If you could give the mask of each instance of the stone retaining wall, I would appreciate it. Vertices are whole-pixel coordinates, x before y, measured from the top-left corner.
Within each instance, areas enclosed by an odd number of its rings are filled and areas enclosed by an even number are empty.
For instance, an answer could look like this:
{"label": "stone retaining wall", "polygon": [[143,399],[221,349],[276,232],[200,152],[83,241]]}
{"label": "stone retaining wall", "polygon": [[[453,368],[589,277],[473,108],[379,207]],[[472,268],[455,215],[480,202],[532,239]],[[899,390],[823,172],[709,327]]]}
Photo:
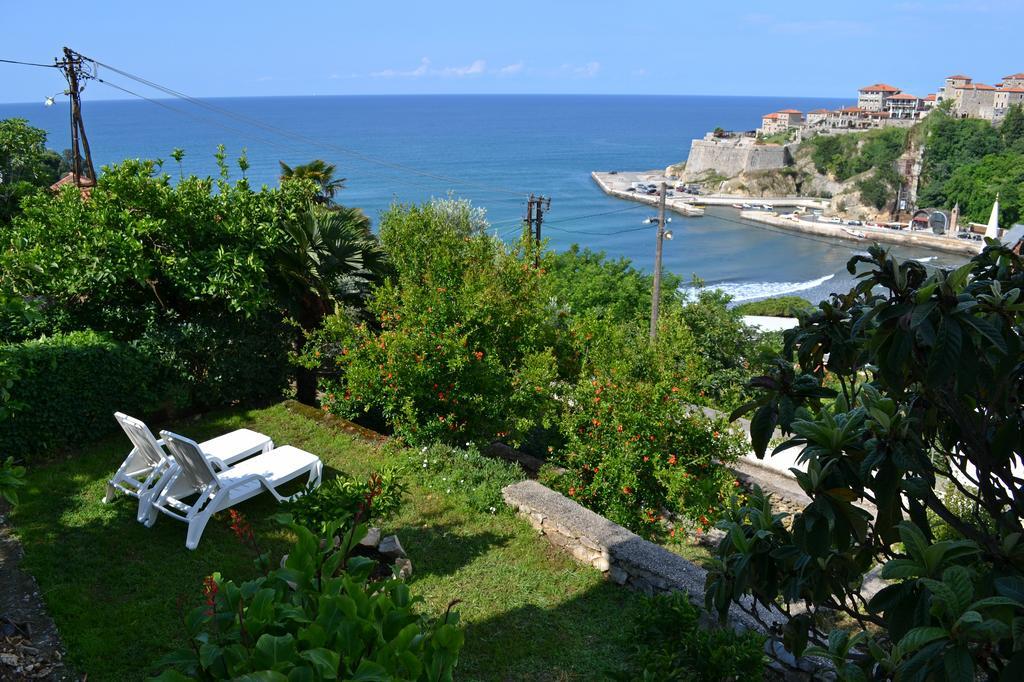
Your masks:
{"label": "stone retaining wall", "polygon": [[[684,591],[697,603],[703,603],[706,570],[657,544],[650,542],[535,481],[527,480],[505,487],[502,492],[506,503],[532,524],[548,541],[564,550],[580,562],[603,572],[608,580],[649,594]],[[821,663],[806,659],[794,659],[774,638],[769,638],[765,647],[775,660],[773,667],[787,679],[798,679],[819,668]],[[729,610],[726,624],[738,630],[753,630],[767,634],[764,627],[750,615],[734,605]],[[781,613],[767,611],[761,608],[761,618],[771,625],[780,625],[785,621]],[[750,607],[749,598],[744,605]]]}
{"label": "stone retaining wall", "polygon": [[710,171],[730,178],[748,172],[780,169],[792,163],[793,157],[789,147],[775,144],[755,144],[751,138],[728,138],[724,139],[698,139],[692,141],[682,178],[685,182],[699,179]]}

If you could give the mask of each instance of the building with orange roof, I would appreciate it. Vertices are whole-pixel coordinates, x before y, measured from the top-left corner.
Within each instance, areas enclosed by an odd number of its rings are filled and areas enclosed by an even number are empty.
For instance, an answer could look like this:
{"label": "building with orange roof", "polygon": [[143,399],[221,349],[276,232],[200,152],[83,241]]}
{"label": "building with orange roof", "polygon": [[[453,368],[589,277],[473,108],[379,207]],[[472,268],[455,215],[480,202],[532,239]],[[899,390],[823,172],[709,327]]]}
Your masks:
{"label": "building with orange roof", "polygon": [[907,93],[899,93],[888,97],[885,101],[884,110],[888,112],[892,118],[907,119],[918,118],[923,108],[921,99],[914,95]]}
{"label": "building with orange roof", "polygon": [[793,128],[798,128],[802,126],[804,121],[802,112],[794,109],[786,109],[767,114],[762,117],[762,124],[759,130],[760,135],[768,136],[787,131]]}
{"label": "building with orange roof", "polygon": [[885,102],[891,97],[901,93],[900,89],[884,83],[877,83],[861,88],[858,93],[858,99],[857,106],[862,109],[869,111],[883,111],[885,108]]}
{"label": "building with orange roof", "polygon": [[1003,87],[1018,88],[1024,87],[1024,73],[1018,73],[1002,77],[1002,83]]}

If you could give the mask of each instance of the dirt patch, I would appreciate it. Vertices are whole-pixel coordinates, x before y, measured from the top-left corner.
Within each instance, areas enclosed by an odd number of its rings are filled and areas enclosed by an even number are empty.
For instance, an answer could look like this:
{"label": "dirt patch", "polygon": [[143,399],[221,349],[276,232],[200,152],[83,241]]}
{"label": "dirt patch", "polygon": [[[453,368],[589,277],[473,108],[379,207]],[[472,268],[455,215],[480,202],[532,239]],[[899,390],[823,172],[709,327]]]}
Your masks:
{"label": "dirt patch", "polygon": [[70,680],[79,679],[63,664],[63,651],[56,627],[46,610],[38,586],[33,577],[21,570],[20,565],[22,556],[21,547],[15,536],[5,513],[6,509],[0,509],[0,587],[0,649],[0,680]]}

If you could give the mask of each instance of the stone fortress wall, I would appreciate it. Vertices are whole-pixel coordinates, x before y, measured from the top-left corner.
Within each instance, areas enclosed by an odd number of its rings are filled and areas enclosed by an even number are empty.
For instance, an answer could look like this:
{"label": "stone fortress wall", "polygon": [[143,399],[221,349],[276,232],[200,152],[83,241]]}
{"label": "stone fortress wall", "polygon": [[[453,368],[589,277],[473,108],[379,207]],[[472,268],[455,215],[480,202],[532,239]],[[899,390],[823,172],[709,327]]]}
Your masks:
{"label": "stone fortress wall", "polygon": [[728,177],[734,177],[742,173],[780,169],[793,162],[793,145],[757,144],[754,138],[745,136],[717,138],[710,134],[704,138],[693,140],[681,179],[685,181],[693,181],[711,172]]}

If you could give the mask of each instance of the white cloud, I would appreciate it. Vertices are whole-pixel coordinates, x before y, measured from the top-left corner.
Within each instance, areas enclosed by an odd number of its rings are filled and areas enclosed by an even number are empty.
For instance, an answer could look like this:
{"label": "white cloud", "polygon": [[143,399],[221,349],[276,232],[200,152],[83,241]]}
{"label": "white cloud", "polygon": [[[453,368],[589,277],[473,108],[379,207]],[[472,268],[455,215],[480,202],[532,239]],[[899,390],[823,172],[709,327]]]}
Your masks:
{"label": "white cloud", "polygon": [[370,77],[381,78],[410,77],[414,78],[426,75],[430,72],[430,58],[424,57],[420,60],[420,65],[414,69],[405,71],[391,69],[387,69],[380,71],[370,73]]}
{"label": "white cloud", "polygon": [[497,70],[498,75],[514,75],[522,72],[524,68],[525,64],[522,60],[518,62],[506,65]]}
{"label": "white cloud", "polygon": [[566,64],[561,65],[560,71],[577,77],[586,78],[592,78],[596,76],[600,70],[601,64],[595,60],[582,65]]}
{"label": "white cloud", "polygon": [[458,78],[479,75],[486,72],[486,60],[478,59],[467,65],[461,66],[452,66],[441,68],[433,68],[430,58],[423,57],[416,68],[409,70],[388,69],[372,72],[368,76],[375,78],[410,78],[433,77],[454,77]]}
{"label": "white cloud", "polygon": [[482,74],[486,68],[486,62],[481,59],[477,59],[467,66],[451,67],[442,68],[438,73],[443,76],[463,77]]}

